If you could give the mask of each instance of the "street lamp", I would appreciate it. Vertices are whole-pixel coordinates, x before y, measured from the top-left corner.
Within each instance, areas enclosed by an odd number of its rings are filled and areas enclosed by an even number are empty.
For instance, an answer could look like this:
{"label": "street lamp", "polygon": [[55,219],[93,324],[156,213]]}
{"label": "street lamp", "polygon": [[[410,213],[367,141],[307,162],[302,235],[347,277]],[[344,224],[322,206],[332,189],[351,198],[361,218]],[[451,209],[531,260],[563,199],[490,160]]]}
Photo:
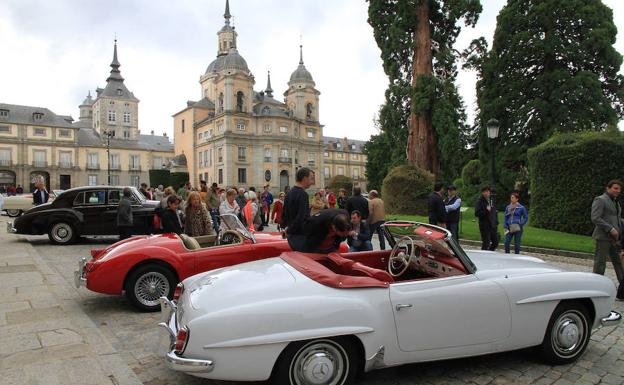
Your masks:
{"label": "street lamp", "polygon": [[111,185],[110,164],[110,138],[114,135],[114,131],[107,130],[103,130],[102,133],[106,138],[107,161],[107,185]]}
{"label": "street lamp", "polygon": [[496,180],[495,159],[495,140],[498,138],[500,125],[498,120],[493,118],[488,121],[486,125],[488,138],[491,140],[491,179],[492,177],[491,186],[491,197],[492,205],[494,205],[495,199],[495,184]]}

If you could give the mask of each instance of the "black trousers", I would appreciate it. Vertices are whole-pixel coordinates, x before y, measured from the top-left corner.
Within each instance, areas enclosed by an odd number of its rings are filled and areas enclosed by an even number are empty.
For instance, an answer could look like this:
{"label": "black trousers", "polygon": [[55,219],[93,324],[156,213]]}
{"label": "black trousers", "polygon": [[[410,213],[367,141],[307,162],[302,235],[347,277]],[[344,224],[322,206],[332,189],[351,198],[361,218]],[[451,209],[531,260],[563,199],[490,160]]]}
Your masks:
{"label": "black trousers", "polygon": [[118,226],[119,236],[120,240],[123,240],[131,237],[132,235],[132,226]]}
{"label": "black trousers", "polygon": [[493,251],[498,247],[499,241],[499,236],[498,231],[496,227],[493,228],[488,226],[480,226],[480,231],[482,244],[481,249],[484,250],[489,250]]}

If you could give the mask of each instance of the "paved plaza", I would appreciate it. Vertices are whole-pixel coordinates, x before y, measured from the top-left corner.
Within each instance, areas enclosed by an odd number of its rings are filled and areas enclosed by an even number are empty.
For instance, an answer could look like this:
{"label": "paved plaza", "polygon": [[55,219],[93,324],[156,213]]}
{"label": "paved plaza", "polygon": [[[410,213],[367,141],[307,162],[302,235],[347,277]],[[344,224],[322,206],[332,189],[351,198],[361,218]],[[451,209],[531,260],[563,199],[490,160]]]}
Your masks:
{"label": "paved plaza", "polygon": [[[93,293],[83,288],[77,290],[73,285],[73,273],[80,257],[89,256],[90,249],[108,246],[111,240],[86,239],[74,246],[51,246],[46,237],[9,236],[3,230],[0,234],[0,348],[0,385],[16,384],[67,385],[77,384],[96,385],[142,384],[149,385],[244,384],[203,380],[169,370],[156,354],[160,332],[157,325],[159,313],[137,313],[124,298]],[[465,359],[410,365],[371,372],[363,376],[358,383],[365,385],[436,384],[556,384],[624,384],[624,324],[614,328],[602,329],[595,333],[584,356],[573,365],[553,367],[541,364],[530,350]],[[591,261],[566,257],[540,256],[552,263],[570,270],[591,271]],[[0,229],[5,230],[8,217],[0,217]],[[624,303],[616,302],[616,310],[624,312]],[[614,280],[613,270],[608,269],[607,274]]]}

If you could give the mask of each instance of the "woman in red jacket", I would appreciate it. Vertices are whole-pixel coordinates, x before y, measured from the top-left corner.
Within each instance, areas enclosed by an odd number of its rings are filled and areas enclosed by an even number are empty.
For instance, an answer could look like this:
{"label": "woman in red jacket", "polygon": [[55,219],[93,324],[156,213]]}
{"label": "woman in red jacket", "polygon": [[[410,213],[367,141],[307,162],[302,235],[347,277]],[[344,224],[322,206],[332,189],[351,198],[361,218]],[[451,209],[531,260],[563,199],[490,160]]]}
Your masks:
{"label": "woman in red jacket", "polygon": [[273,203],[273,207],[270,220],[277,224],[277,230],[281,232],[281,218],[283,207],[285,195],[283,192],[279,194],[279,198]]}

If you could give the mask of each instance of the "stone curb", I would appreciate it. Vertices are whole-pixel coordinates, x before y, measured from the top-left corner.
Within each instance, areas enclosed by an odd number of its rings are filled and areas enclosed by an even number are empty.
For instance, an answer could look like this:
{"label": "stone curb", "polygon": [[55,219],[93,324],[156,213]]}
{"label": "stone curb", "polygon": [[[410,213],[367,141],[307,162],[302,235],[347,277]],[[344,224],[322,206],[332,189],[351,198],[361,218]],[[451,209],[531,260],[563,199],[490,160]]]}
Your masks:
{"label": "stone curb", "polygon": [[[522,246],[521,250],[525,252],[532,253],[541,254],[552,255],[584,259],[592,260],[594,257],[594,255],[590,253],[579,252],[564,250],[552,249],[535,247],[527,246]],[[463,246],[468,246],[471,248],[481,248],[481,242],[472,240],[460,240],[460,244]],[[500,244],[497,250],[500,251],[504,250]]]}

